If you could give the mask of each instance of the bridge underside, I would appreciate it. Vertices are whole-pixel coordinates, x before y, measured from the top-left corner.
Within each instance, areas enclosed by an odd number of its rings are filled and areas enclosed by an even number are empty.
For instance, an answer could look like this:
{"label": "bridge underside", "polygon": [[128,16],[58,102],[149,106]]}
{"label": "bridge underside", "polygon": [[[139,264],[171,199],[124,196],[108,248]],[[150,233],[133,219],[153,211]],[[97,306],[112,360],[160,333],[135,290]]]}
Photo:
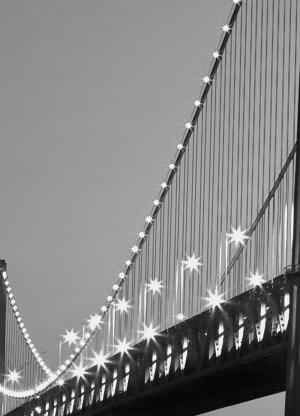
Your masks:
{"label": "bridge underside", "polygon": [[191,376],[189,381],[187,377],[162,385],[161,388],[157,387],[152,391],[148,391],[132,399],[125,400],[121,403],[116,403],[101,409],[97,409],[88,413],[84,412],[85,415],[134,416],[146,416],[181,415],[189,416],[202,414],[207,412],[241,403],[284,391],[286,379],[286,348],[281,344],[263,350],[263,354],[259,353],[251,354],[235,363],[226,364],[207,372],[207,374],[197,378]]}

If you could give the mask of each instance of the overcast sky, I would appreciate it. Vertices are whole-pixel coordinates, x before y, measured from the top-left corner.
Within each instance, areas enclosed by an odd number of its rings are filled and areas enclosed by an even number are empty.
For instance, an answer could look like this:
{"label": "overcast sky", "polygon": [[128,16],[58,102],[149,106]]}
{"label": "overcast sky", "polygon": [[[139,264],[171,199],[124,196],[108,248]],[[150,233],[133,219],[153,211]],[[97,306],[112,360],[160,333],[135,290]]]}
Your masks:
{"label": "overcast sky", "polygon": [[[231,0],[25,0],[2,0],[0,18],[1,163],[0,169],[1,211],[0,254],[7,262],[13,292],[29,333],[40,351],[47,350],[46,361],[53,369],[58,363],[58,342],[67,329],[79,330],[89,315],[95,313],[109,292],[124,264],[158,192],[174,153],[201,87],[201,80],[209,68],[212,52],[216,49],[231,7]],[[210,414],[216,415],[260,415],[283,415],[284,393],[274,401],[269,398],[252,403]]]}

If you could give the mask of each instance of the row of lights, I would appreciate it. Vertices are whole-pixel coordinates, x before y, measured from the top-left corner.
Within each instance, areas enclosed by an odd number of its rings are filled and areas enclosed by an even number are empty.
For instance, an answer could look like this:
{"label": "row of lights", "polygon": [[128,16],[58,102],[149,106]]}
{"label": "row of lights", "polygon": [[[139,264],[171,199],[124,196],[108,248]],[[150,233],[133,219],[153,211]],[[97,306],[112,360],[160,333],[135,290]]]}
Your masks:
{"label": "row of lights", "polygon": [[[215,294],[208,290],[209,296],[208,298],[204,298],[209,302],[207,306],[212,306],[213,309],[220,306],[225,300],[223,299],[224,294],[218,294],[218,291],[216,287]],[[142,330],[143,335],[143,339],[146,339],[148,341],[152,339],[154,340],[157,335],[159,335],[157,331],[158,327],[154,328],[152,322],[148,328],[145,324],[143,332]],[[129,354],[129,350],[133,350],[135,348],[130,346],[131,342],[126,342],[126,337],[122,340],[117,340],[118,342],[117,349],[116,353],[125,354]],[[97,365],[98,371],[100,367],[105,367],[105,364],[110,362],[102,352],[97,355],[94,351],[94,356],[91,360],[93,361],[93,365]],[[84,378],[84,376],[89,374],[87,370],[88,366],[83,367],[81,362],[80,366],[74,365],[73,376],[77,376],[77,379]],[[262,279],[263,275],[259,275],[257,271],[255,275],[251,273],[251,278],[246,278],[255,286],[261,286],[264,280]],[[186,317],[182,314],[178,314],[177,317],[178,319],[182,320]],[[77,332],[75,335],[77,339]]]}
{"label": "row of lights", "polygon": [[[232,233],[226,234],[226,238],[230,238],[229,243],[234,242],[236,247],[240,243],[244,245],[244,240],[249,238],[246,234],[246,230],[242,232],[239,226],[236,230],[232,227]],[[201,259],[194,256],[187,256],[187,260],[183,260],[182,263],[184,269],[189,269],[191,273],[194,270],[198,271],[198,267],[204,265],[198,261]],[[209,297],[205,299],[209,302],[207,306],[211,306],[214,308],[222,303],[224,294],[218,294],[217,287],[214,294],[208,290]],[[154,295],[157,291],[160,295],[163,283],[156,278],[154,279],[150,279],[150,283],[146,285],[149,291],[151,290]],[[88,319],[88,325],[92,331],[95,331],[100,325],[102,321],[100,315],[96,314]],[[118,310],[128,313],[129,302],[124,299],[119,299],[116,305]],[[78,335],[72,330],[63,336],[68,344],[76,343]],[[145,330],[141,331],[146,339],[153,338],[156,333],[151,324],[149,327],[144,326]],[[264,281],[257,271],[255,275],[251,273],[250,284],[257,285],[261,285]],[[75,349],[76,354],[80,351],[80,347],[84,347],[91,336],[91,332],[87,332],[79,344]],[[128,344],[124,338],[123,342],[118,340],[119,344],[116,351],[123,353],[128,351],[130,342]],[[14,369],[8,376],[8,380],[12,382],[18,381],[20,375]],[[66,370],[71,363],[71,360],[66,360],[57,372],[57,376],[60,376],[62,371]],[[8,289],[8,294],[10,291],[6,272],[4,272],[3,277],[6,283],[5,284]],[[78,376],[82,368],[75,366],[74,374]],[[102,356],[101,354],[94,359],[95,363],[99,365],[99,360]],[[182,320],[185,318],[183,314],[179,312],[177,319]],[[49,375],[51,380],[56,377],[53,373]],[[112,289],[117,290],[120,286],[114,285]],[[63,380],[59,379],[57,384],[63,384]],[[108,301],[113,301],[113,296],[108,297]],[[72,354],[70,358],[72,359],[76,356]]]}
{"label": "row of lights", "polygon": [[[145,223],[144,231],[139,233],[139,239],[136,245],[131,248],[133,255],[136,255],[143,245],[145,237],[149,232],[153,223],[154,219],[153,215],[148,215],[145,219]],[[118,276],[122,278],[129,272],[133,262],[129,258],[125,263],[127,267],[125,273],[121,273],[122,277],[120,275]],[[163,199],[158,198],[153,201],[154,211],[158,207],[163,203]],[[205,84],[209,84],[212,82],[212,78],[208,75],[203,77],[203,81]],[[232,29],[230,25],[226,24],[221,28],[225,33],[229,33],[231,29]],[[167,180],[161,183],[162,189],[167,189],[170,185],[168,178]],[[195,107],[201,107],[205,102],[198,99],[194,101]],[[194,124],[191,122],[187,122],[185,125],[186,130],[191,130],[194,128]],[[172,171],[176,170],[178,166],[174,162],[169,164],[169,169]],[[216,59],[221,59],[221,53],[216,50],[212,55]],[[184,146],[181,142],[176,146],[180,153],[184,151]],[[233,0],[233,4],[239,4],[242,0]],[[169,173],[168,175],[169,179],[170,177]]]}
{"label": "row of lights", "polygon": [[[187,256],[187,260],[183,260],[182,262],[184,269],[189,269],[191,273],[194,270],[198,271],[198,267],[204,265],[199,262],[200,258],[196,258],[194,254],[193,256]],[[161,289],[163,289],[162,280],[159,280],[157,277],[153,279],[150,278],[150,283],[146,283],[147,291],[152,291],[153,295],[157,293],[161,294]],[[64,342],[68,342],[69,346],[77,343],[77,339],[80,339],[78,332],[74,333],[73,327],[71,331],[66,330],[66,335],[63,335]],[[93,331],[99,327],[102,322],[100,315],[96,314],[94,316],[90,316],[90,319],[87,320],[89,328]],[[124,312],[128,313],[128,309],[133,307],[129,305],[130,301],[126,301],[124,297],[123,299],[118,299],[118,303],[115,303],[117,311]],[[185,318],[183,314],[179,313],[176,317],[180,320],[182,320]],[[147,330],[143,332],[145,337],[148,338],[148,334]],[[78,345],[82,346],[84,342],[82,339]],[[87,333],[83,336],[90,338],[89,333]],[[113,288],[115,290],[117,285],[114,285]],[[136,253],[135,246],[133,248]]]}
{"label": "row of lights", "polygon": [[[239,243],[245,245],[245,240],[249,238],[246,234],[246,231],[241,231],[239,226],[237,230],[232,228],[233,233],[226,234],[226,238],[230,238],[229,243],[234,242],[236,247]],[[199,266],[204,265],[198,261],[201,259],[194,256],[187,256],[187,260],[183,260],[182,263],[184,269],[188,269],[191,271],[198,271]],[[204,299],[209,302],[207,306],[212,306],[213,309],[221,304],[224,300],[223,298],[224,294],[218,294],[218,291],[216,287],[215,294],[208,290],[209,297]],[[163,287],[160,281],[156,277],[154,280],[150,279],[150,283],[146,285],[149,291],[151,290],[154,295],[157,291],[160,295]],[[159,333],[155,332],[157,328],[153,328],[152,322],[148,328],[145,324],[144,327],[144,331],[140,331],[147,340],[153,339]],[[253,286],[260,286],[265,281],[261,278],[264,277],[257,272],[255,274],[251,273],[251,278],[247,278]],[[119,340],[116,353],[127,353],[130,348],[130,341],[128,344],[124,337],[123,341]],[[97,314],[88,320],[90,329],[94,330],[101,324],[101,317]],[[66,342],[70,345],[73,343],[76,344],[78,331],[76,334],[73,329],[64,336]],[[105,356],[101,353],[92,358],[94,365],[102,366],[106,361]],[[122,298],[117,305],[117,310],[128,312],[129,302]],[[12,382],[18,381],[20,374],[15,371],[11,371],[7,378]],[[85,373],[85,369],[81,366],[76,366],[73,372],[75,376],[80,377]],[[65,365],[60,366],[62,371],[70,364],[70,360],[66,360]],[[177,315],[177,319],[182,320],[186,317],[181,313]],[[85,342],[80,340],[80,345],[83,346]],[[63,381],[59,379],[58,384],[62,385]],[[75,347],[75,352],[79,352],[78,351]]]}
{"label": "row of lights", "polygon": [[[213,309],[220,306],[224,302],[223,298],[224,294],[218,294],[217,287],[214,293],[208,290],[209,297],[204,299],[208,301],[208,306],[211,306]],[[139,332],[143,334],[142,338],[148,341],[155,338],[158,334],[157,329],[160,327],[153,328],[152,322],[148,327],[144,324],[144,330]],[[130,346],[130,342],[126,342],[126,337],[122,340],[117,340],[118,342],[116,353],[125,354],[129,354],[129,350],[135,349]],[[101,351],[98,355],[94,351],[94,357],[90,360],[94,361],[92,365],[97,365],[98,370],[101,366],[105,368],[105,364],[109,362],[106,357]],[[255,274],[251,273],[251,278],[247,278],[253,286],[261,286],[265,281],[257,271]],[[89,366],[83,367],[81,363],[80,366],[74,365],[73,375],[78,378],[83,377],[88,373],[86,370]],[[65,335],[65,341],[70,343],[76,343],[77,338],[79,338],[75,332],[74,334],[73,329]],[[21,375],[15,371],[11,371],[7,378],[13,382],[17,382]],[[184,263],[189,263],[186,268],[190,267],[193,270],[198,270],[198,266],[203,264],[193,261],[192,263],[188,260]],[[162,287],[159,282],[156,281],[156,283],[152,288],[154,292],[159,292]],[[181,313],[176,316],[180,320],[187,318]],[[64,383],[62,379],[58,379],[58,384],[63,385]],[[17,395],[14,397],[24,397],[24,391],[23,394]],[[52,374],[50,378],[54,379],[56,375]],[[68,359],[65,365],[69,364]],[[32,394],[33,390],[28,391]],[[123,301],[127,304],[130,302]],[[148,286],[152,286],[152,282]],[[62,369],[66,366],[62,365]],[[42,389],[42,384],[39,388]],[[244,242],[240,241],[238,242],[242,243]],[[93,322],[93,319],[89,321]]]}
{"label": "row of lights", "polygon": [[[9,283],[8,276],[6,271],[2,271],[2,277],[11,306],[20,329],[26,342],[34,357],[38,363],[41,367],[48,375],[51,374],[51,370],[49,368],[45,363],[35,347],[25,326],[21,316],[18,310],[12,291],[11,287]],[[13,374],[10,376],[14,379],[17,375]]]}
{"label": "row of lights", "polygon": [[[90,338],[90,332],[85,333],[78,345],[78,341],[80,338],[77,334],[79,332],[74,332],[73,327],[71,331],[66,330],[66,335],[63,335],[64,341],[68,343],[68,345],[75,344],[75,352],[78,352],[79,348],[85,344],[84,338]],[[161,289],[163,288],[162,281],[163,280],[159,281],[158,278],[150,279],[150,283],[146,283],[147,291],[152,291],[153,295],[157,292],[161,295]],[[92,332],[99,328],[100,325],[103,321],[100,315],[96,314],[94,316],[90,316],[90,319],[88,319],[88,326]],[[128,309],[133,307],[129,305],[130,301],[126,301],[124,297],[123,299],[118,299],[118,303],[115,303],[116,309],[118,311],[121,313],[125,312],[128,313]],[[149,339],[149,334],[152,334],[152,329],[151,324],[149,328],[144,325],[144,331],[141,331],[146,339]],[[123,341],[117,348],[117,352],[123,352]],[[69,360],[67,360],[65,364],[69,364]]]}
{"label": "row of lights", "polygon": [[[126,268],[123,272],[119,273],[119,277],[121,281],[121,284],[117,284],[113,286],[114,294],[107,297],[107,301],[109,302],[109,306],[104,305],[100,308],[101,312],[107,314],[109,307],[117,294],[131,269],[135,259],[135,257],[141,249],[144,243],[145,239],[153,224],[155,218],[149,214],[145,219],[145,223],[144,231],[138,233],[139,240],[131,249],[132,254],[131,258],[125,261]],[[102,317],[96,314],[96,315],[90,317],[89,322],[90,328],[93,332],[98,329],[102,321]],[[64,337],[66,342],[76,343],[77,335],[73,330],[69,332]],[[126,302],[123,298],[117,306],[117,310],[127,310],[129,302]],[[91,334],[88,332],[85,336],[87,340],[82,339],[80,342],[80,347],[85,347],[91,338]],[[153,291],[161,289],[160,284],[156,279],[149,284],[149,287],[153,290],[157,285],[157,289]],[[163,201],[158,198],[153,201],[155,209],[161,205]],[[201,263],[197,263],[199,259],[195,259],[195,255],[193,257],[182,263],[189,263],[195,261],[198,265],[202,265]],[[188,130],[192,130],[194,126],[191,122],[187,122],[184,127]],[[167,189],[169,185],[168,180],[160,184],[162,189]],[[204,83],[208,84],[212,81],[209,76],[204,76],[203,81]],[[198,99],[193,102],[196,107],[199,107],[204,104]],[[229,32],[231,27],[227,24],[222,27],[224,32]],[[184,147],[182,143],[179,143],[176,148],[180,151],[184,151]],[[177,167],[174,162],[168,166],[171,171],[176,169]],[[220,53],[216,51],[213,53],[213,57],[217,59],[221,57]],[[180,313],[176,316],[180,320],[184,320],[184,315]],[[81,349],[79,346],[75,347],[75,352],[78,353]],[[234,0],[234,3],[239,3],[239,0]],[[65,362],[69,363],[70,359]],[[64,364],[61,368],[65,368]],[[120,345],[124,345],[122,342]]]}
{"label": "row of lights", "polygon": [[[226,239],[230,238],[229,243],[235,243],[235,248],[240,244],[245,245],[245,240],[250,239],[246,234],[247,230],[243,231],[242,232],[239,226],[237,229],[232,228],[232,233],[226,234]],[[204,264],[199,262],[201,257],[196,258],[194,254],[191,257],[187,255],[187,260],[182,260],[182,265],[184,269],[189,269],[190,273],[194,271],[199,271],[198,268]],[[223,298],[224,294],[218,294],[218,289],[215,287],[215,293],[208,290],[209,297],[204,299],[208,301],[207,307],[211,306],[213,309],[219,306],[224,300]],[[157,293],[161,294],[161,290],[163,287],[162,280],[154,279],[150,279],[150,283],[146,284],[148,291],[152,290],[153,294]],[[67,334],[63,336],[65,340],[64,342],[68,342],[69,346],[74,343],[76,346],[77,339],[80,339],[77,331],[76,334],[73,329],[70,332],[66,330]],[[262,279],[263,275],[259,275],[258,271],[254,274],[250,272],[251,277],[246,279],[254,286],[260,286],[265,281]],[[95,316],[91,316],[88,322],[89,327],[93,330],[100,325],[101,320],[100,316],[96,314]],[[117,305],[117,310],[128,313],[128,308],[132,307],[129,305],[130,301],[126,301],[124,298],[118,301]],[[152,323],[149,328],[145,326],[145,331],[142,331],[145,338],[149,339],[153,337]],[[120,342],[116,352],[123,352],[127,351],[125,347],[131,344],[125,341]],[[186,318],[181,312],[175,317],[179,320],[183,320]],[[84,341],[80,341],[81,346]]]}
{"label": "row of lights", "polygon": [[[236,247],[239,243],[245,245],[245,240],[250,238],[246,234],[246,230],[242,232],[239,226],[236,230],[232,227],[232,233],[226,234],[226,238],[230,238],[229,244],[230,243],[234,242]],[[182,261],[183,268],[192,271],[198,271],[199,266],[204,265],[198,261],[201,259],[194,256],[187,256],[187,260]],[[225,300],[223,299],[224,294],[218,294],[218,291],[216,287],[215,294],[208,290],[209,297],[204,299],[208,301],[208,306],[212,306],[213,309],[221,304]],[[154,295],[157,291],[161,295],[162,282],[156,278],[154,279],[150,279],[150,283],[146,285],[149,291],[151,290]],[[88,325],[92,331],[99,327],[102,318],[97,314],[88,318]],[[144,325],[144,331],[140,331],[147,340],[153,338],[157,335],[156,328],[154,329],[151,323],[149,327]],[[255,274],[251,273],[251,278],[247,278],[253,286],[261,286],[264,280],[262,279],[263,275],[259,275],[258,270]],[[69,342],[69,346],[74,343],[76,345],[77,340],[79,338],[73,329],[65,335],[64,334],[65,342]],[[128,352],[130,343],[127,343],[125,338],[123,341],[118,340],[117,352],[123,353]],[[129,301],[123,299],[118,301],[117,310],[128,313]],[[20,377],[16,371],[9,371],[8,380],[12,382],[18,381]],[[93,358],[94,364],[103,365],[105,361],[103,354],[101,353]],[[75,366],[74,375],[78,377],[81,375],[82,367]],[[177,319],[182,320],[186,317],[180,312],[176,317]],[[70,365],[70,360],[66,360],[65,365],[60,366],[63,371],[69,363]],[[81,347],[85,344],[84,340],[81,340],[79,344]],[[90,339],[90,334],[86,332],[85,337]],[[58,384],[63,384],[63,382],[60,378]],[[79,351],[76,347],[75,352]]]}
{"label": "row of lights", "polygon": [[[23,398],[33,396],[39,392],[48,388],[56,382],[59,384],[63,383],[61,379],[62,375],[74,364],[75,368],[79,368],[74,363],[75,361],[89,343],[107,314],[112,303],[115,299],[134,263],[136,256],[143,245],[146,237],[152,226],[155,218],[150,215],[145,218],[146,225],[143,232],[142,230],[139,234],[139,238],[138,243],[131,248],[133,257],[125,262],[126,266],[123,272],[119,273],[120,282],[114,285],[112,295],[108,296],[106,304],[100,308],[101,314],[90,318],[90,331],[85,334],[85,339],[80,340],[80,346],[75,348],[75,354],[71,354],[68,360],[67,359],[54,374],[40,358],[34,346],[31,348],[35,357],[40,360],[39,362],[44,370],[49,375],[49,379],[35,388],[26,392],[17,392],[6,389],[0,385],[0,391],[6,395],[13,397],[19,397]],[[209,76],[205,76],[202,81],[206,84],[210,84],[212,80]],[[155,199],[153,203],[156,209],[163,201],[159,199]],[[225,33],[230,32],[231,28],[227,23],[222,28]],[[194,126],[191,122],[187,122],[185,126],[188,131],[194,128]],[[121,353],[127,344],[125,340],[119,343]],[[161,184],[162,189],[167,189],[170,184],[168,180]],[[199,107],[205,104],[198,99],[194,103],[195,107]],[[182,143],[178,143],[177,148],[180,152],[184,152],[184,147]],[[212,54],[215,59],[219,59],[222,55],[217,51]],[[168,166],[171,171],[175,170],[177,167],[174,162]],[[177,314],[178,319],[184,319],[183,314]],[[189,259],[186,261],[199,261],[195,257]],[[233,0],[233,4],[239,4],[241,0]],[[16,378],[15,372],[14,372],[13,378]]]}
{"label": "row of lights", "polygon": [[[134,348],[130,346],[131,342],[127,342],[125,337],[123,340],[117,340],[118,344],[114,347],[116,347],[116,354],[120,353],[121,355],[125,354],[129,354],[129,350],[133,350]],[[99,367],[105,367],[105,364],[109,363],[106,354],[105,356],[102,351],[97,355],[94,351],[94,356],[95,357],[91,358],[92,366],[97,365],[99,371]],[[158,333],[157,331],[158,327],[154,328],[151,322],[148,328],[145,324],[143,332],[142,330],[143,335],[143,339],[146,339],[148,343],[152,339],[154,340]],[[83,379],[85,375],[89,374],[87,370],[88,366],[83,367],[81,362],[79,366],[74,364],[73,376],[77,377],[77,379],[82,377]],[[60,386],[64,382],[60,380]]]}

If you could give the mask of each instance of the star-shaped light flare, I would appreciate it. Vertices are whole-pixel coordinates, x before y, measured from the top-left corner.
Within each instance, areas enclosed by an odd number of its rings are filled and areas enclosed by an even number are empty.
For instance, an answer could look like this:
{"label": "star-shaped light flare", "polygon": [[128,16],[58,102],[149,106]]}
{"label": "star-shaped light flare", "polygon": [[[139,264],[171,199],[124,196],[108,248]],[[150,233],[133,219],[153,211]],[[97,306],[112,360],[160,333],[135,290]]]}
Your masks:
{"label": "star-shaped light flare", "polygon": [[131,349],[130,346],[130,342],[127,343],[126,340],[126,338],[124,338],[123,341],[119,340],[117,340],[119,345],[117,347],[117,353],[121,353],[123,355],[124,353],[128,354],[128,350]]}
{"label": "star-shaped light flare", "polygon": [[73,375],[77,377],[77,379],[82,378],[86,378],[84,377],[86,374],[90,374],[86,371],[85,371],[87,367],[83,367],[81,362],[81,364],[78,367],[75,363],[74,366]]}
{"label": "star-shaped light flare", "polygon": [[78,341],[76,340],[80,338],[77,336],[78,332],[75,333],[73,329],[73,327],[71,331],[66,330],[66,335],[63,335],[64,341],[64,342],[68,342],[69,346],[74,343],[75,345],[76,343]]}
{"label": "star-shaped light flare", "polygon": [[139,249],[137,245],[134,245],[131,249],[132,252],[134,253],[138,253]]}
{"label": "star-shaped light flare", "polygon": [[188,269],[189,268],[191,273],[194,270],[198,271],[198,267],[203,265],[203,264],[199,262],[200,257],[196,259],[194,253],[192,257],[186,256],[187,258],[187,260],[183,260],[182,263],[184,265],[184,269]]}
{"label": "star-shaped light flare", "polygon": [[106,358],[107,356],[102,353],[102,351],[98,354],[93,351],[94,355],[94,357],[90,359],[93,361],[93,365],[97,365],[98,366],[98,370],[101,366],[103,367],[106,365],[104,364],[108,362]]}
{"label": "star-shaped light flare", "polygon": [[157,291],[160,295],[161,293],[161,291],[160,291],[163,287],[161,283],[162,281],[163,280],[159,281],[158,282],[158,278],[156,276],[155,280],[150,279],[150,283],[145,285],[148,287],[147,291],[150,291],[150,289],[153,293],[154,295]]}
{"label": "star-shaped light flare", "polygon": [[143,336],[143,338],[146,338],[148,342],[151,339],[155,340],[155,336],[159,335],[158,334],[157,329],[160,327],[153,328],[153,324],[151,323],[148,328],[145,324],[144,326],[144,330],[139,332],[142,332]]}
{"label": "star-shaped light flare", "polygon": [[101,321],[101,317],[97,314],[96,314],[93,316],[90,315],[90,319],[86,320],[88,321],[88,325],[91,330],[93,330],[100,326]]}
{"label": "star-shaped light flare", "polygon": [[11,371],[9,369],[10,374],[7,375],[8,379],[8,381],[13,382],[11,383],[18,382],[18,379],[21,378],[20,373],[15,370]]}
{"label": "star-shaped light flare", "polygon": [[257,286],[261,287],[262,285],[265,281],[266,280],[262,279],[263,275],[264,274],[260,275],[259,274],[257,270],[255,274],[254,274],[250,272],[251,277],[246,279],[250,281],[249,284],[250,285]]}
{"label": "star-shaped light flare", "polygon": [[119,309],[121,313],[124,312],[128,313],[128,308],[132,307],[129,304],[130,301],[126,301],[123,297],[123,299],[119,299],[117,305],[116,303],[117,309],[118,311]]}
{"label": "star-shaped light flare", "polygon": [[216,293],[212,293],[212,292],[208,290],[209,296],[210,297],[204,299],[207,300],[209,302],[207,306],[212,306],[214,310],[215,307],[219,307],[222,302],[224,302],[224,299],[221,298],[224,296],[224,292],[223,294],[218,294],[218,291],[216,287],[215,292]]}
{"label": "star-shaped light flare", "polygon": [[247,230],[241,231],[241,229],[239,225],[238,229],[233,229],[235,228],[231,227],[232,231],[232,233],[230,233],[226,234],[226,237],[230,237],[232,239],[228,242],[230,243],[234,242],[236,248],[239,243],[243,244],[241,245],[245,245],[244,239],[245,240],[251,238],[244,234],[249,230]]}
{"label": "star-shaped light flare", "polygon": [[225,24],[222,28],[224,32],[229,32],[230,28],[228,24]]}

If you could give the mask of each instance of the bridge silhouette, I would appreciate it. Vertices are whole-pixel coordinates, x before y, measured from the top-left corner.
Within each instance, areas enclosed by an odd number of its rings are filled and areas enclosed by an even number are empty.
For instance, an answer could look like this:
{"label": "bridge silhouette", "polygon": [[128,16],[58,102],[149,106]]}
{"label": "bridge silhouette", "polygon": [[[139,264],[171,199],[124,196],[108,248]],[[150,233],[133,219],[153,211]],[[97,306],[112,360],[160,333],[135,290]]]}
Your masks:
{"label": "bridge silhouette", "polygon": [[67,357],[61,355],[58,369],[54,371],[49,368],[36,348],[26,328],[14,299],[5,261],[1,261],[0,310],[0,387],[2,414],[60,416],[71,414],[136,415],[197,414],[286,390],[286,415],[290,416],[300,411],[300,401],[297,394],[299,382],[300,315],[299,310],[300,218],[299,214],[300,192],[300,153],[296,150],[299,134],[299,51],[298,36],[299,10],[297,0],[269,1],[256,0],[244,2],[235,0],[229,18],[222,28],[222,35],[199,96],[194,103],[194,110],[163,183],[127,260],[105,303],[88,321],[80,335],[71,331],[64,336],[71,348]]}

